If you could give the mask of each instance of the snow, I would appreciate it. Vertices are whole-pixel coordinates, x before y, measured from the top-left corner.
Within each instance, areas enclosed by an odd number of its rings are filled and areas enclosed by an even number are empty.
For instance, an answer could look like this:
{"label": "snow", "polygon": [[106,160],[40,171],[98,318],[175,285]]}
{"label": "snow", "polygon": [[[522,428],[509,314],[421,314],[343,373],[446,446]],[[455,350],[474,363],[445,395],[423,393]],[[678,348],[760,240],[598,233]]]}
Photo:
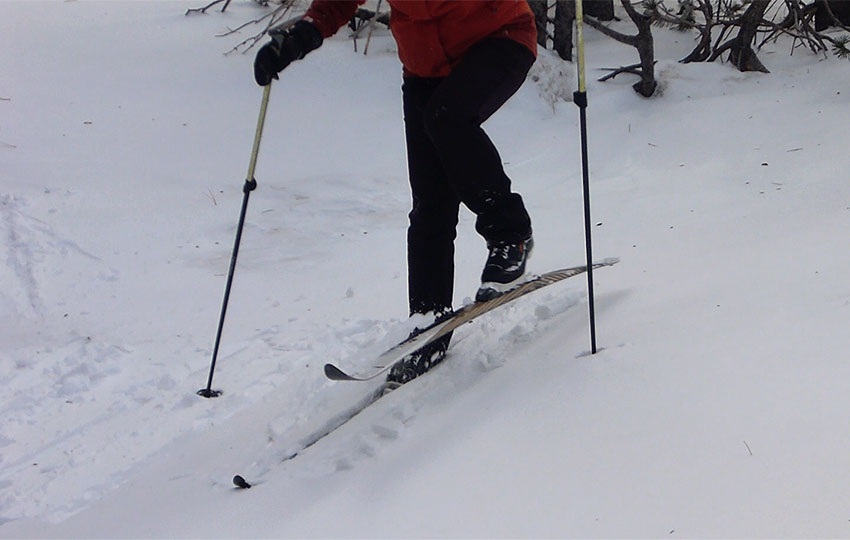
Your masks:
{"label": "snow", "polygon": [[[321,367],[327,360],[355,369],[406,335],[405,230],[409,202],[400,107],[400,67],[388,32],[376,32],[368,56],[354,53],[344,32],[286,71],[274,85],[215,380],[224,395],[207,401],[194,393],[204,387],[262,91],[251,80],[251,54],[221,55],[248,35],[214,36],[265,11],[252,2],[233,2],[227,12],[183,17],[197,2],[2,2],[0,8],[0,185],[0,381],[0,537],[850,537],[850,440],[846,325],[850,307],[850,185],[846,180],[846,130],[850,77],[846,61],[812,55],[781,38],[761,53],[772,74],[742,74],[725,64],[677,64],[693,45],[689,36],[657,29],[659,95],[647,100],[632,92],[630,75],[598,84],[599,69],[635,62],[634,51],[588,29],[589,126],[595,255],[621,257],[621,263],[595,272],[598,354],[588,355],[586,286],[580,277],[533,294],[458,331],[447,363],[370,407],[323,441],[281,464],[307,437],[368,393],[371,385],[325,381]],[[486,125],[529,208],[535,225],[534,273],[582,263],[584,256],[577,109],[568,101],[575,83],[574,69],[543,53],[526,86]],[[456,306],[470,300],[486,253],[464,209],[458,238]],[[235,472],[257,485],[246,491],[231,487]]]}

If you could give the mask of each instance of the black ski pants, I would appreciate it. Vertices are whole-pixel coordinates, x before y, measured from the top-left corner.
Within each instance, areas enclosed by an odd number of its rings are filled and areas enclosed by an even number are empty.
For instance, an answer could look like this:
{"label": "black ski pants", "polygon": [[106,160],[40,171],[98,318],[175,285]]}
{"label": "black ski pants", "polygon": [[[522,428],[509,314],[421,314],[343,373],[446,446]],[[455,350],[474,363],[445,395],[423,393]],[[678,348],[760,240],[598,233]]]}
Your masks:
{"label": "black ski pants", "polygon": [[531,235],[531,222],[520,195],[511,192],[511,182],[505,173],[497,149],[480,126],[519,89],[534,61],[534,56],[525,46],[508,39],[486,39],[471,47],[447,77],[437,78],[405,77],[402,88],[409,177],[412,195],[412,209],[409,215],[408,254],[409,307],[411,313],[442,312],[451,309],[454,277],[454,244],[460,202],[476,214],[476,230],[490,243],[520,241]]}

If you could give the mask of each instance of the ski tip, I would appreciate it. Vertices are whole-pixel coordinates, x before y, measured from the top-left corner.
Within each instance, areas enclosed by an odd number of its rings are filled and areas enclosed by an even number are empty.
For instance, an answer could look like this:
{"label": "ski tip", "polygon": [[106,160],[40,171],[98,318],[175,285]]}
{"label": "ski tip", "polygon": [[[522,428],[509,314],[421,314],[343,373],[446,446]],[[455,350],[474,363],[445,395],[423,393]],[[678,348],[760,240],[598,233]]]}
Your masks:
{"label": "ski tip", "polygon": [[233,483],[237,488],[244,489],[248,489],[252,487],[242,476],[237,474],[233,478]]}
{"label": "ski tip", "polygon": [[618,257],[609,257],[604,259],[598,264],[605,266],[612,266],[620,262],[620,258]]}
{"label": "ski tip", "polygon": [[324,372],[326,377],[331,380],[340,381],[344,381],[353,380],[353,378],[332,364],[327,363],[324,367]]}

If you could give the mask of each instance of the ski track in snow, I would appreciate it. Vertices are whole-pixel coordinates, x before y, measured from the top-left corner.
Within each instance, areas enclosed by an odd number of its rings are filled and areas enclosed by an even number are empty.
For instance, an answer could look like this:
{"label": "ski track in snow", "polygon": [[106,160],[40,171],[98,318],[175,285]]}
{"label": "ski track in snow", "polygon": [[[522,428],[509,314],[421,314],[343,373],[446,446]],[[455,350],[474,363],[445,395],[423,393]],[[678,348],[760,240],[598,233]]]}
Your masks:
{"label": "ski track in snow", "polygon": [[[353,468],[360,460],[372,458],[379,453],[383,445],[392,443],[414,419],[420,408],[436,400],[450,398],[451,393],[474,383],[486,372],[501,367],[514,351],[558,324],[557,317],[580,302],[584,295],[580,290],[559,284],[560,292],[533,293],[521,303],[506,306],[471,323],[475,328],[462,327],[457,330],[445,362],[427,376],[417,380],[390,394],[349,422],[359,428],[351,428],[346,424],[334,432],[334,445],[318,444],[302,451],[306,441],[313,441],[315,432],[324,433],[327,425],[337,425],[337,416],[376,388],[378,383],[339,382],[315,385],[307,395],[299,394],[295,399],[301,403],[300,411],[309,411],[309,415],[293,417],[290,413],[270,421],[267,426],[268,446],[265,458],[251,464],[245,472],[246,479],[263,482],[266,475],[275,474],[278,469],[291,469],[298,478],[324,476]],[[389,325],[364,321],[335,334],[343,343],[354,342],[348,350],[354,356],[342,361],[342,365],[353,368],[402,339],[410,330],[410,321]],[[297,467],[279,463],[296,453]],[[386,335],[376,341],[375,332]]]}
{"label": "ski track in snow", "polygon": [[[80,258],[87,264],[103,263],[99,258],[83,249],[75,242],[58,234],[46,223],[25,213],[25,200],[8,194],[0,194],[0,233],[4,238],[6,264],[2,267],[5,297],[0,305],[0,311],[19,314],[42,320],[48,315],[48,308],[43,297],[41,279],[55,278],[50,271],[62,276],[64,267],[74,268],[77,264],[74,258]],[[117,279],[115,270],[102,267],[97,278],[109,282]]]}
{"label": "ski track in snow", "polygon": [[[43,303],[38,291],[38,285],[33,272],[35,262],[33,243],[23,236],[31,236],[32,229],[26,228],[19,210],[20,204],[12,195],[0,195],[0,221],[7,251],[5,259],[7,264],[1,267],[5,270],[10,270],[11,276],[3,276],[4,289],[2,310],[10,315],[16,312],[28,313],[37,316],[43,314]],[[27,301],[15,301],[15,296],[23,296]],[[6,291],[19,294],[10,297]]]}
{"label": "ski track in snow", "polygon": [[[59,283],[76,284],[81,280],[120,285],[120,273],[78,244],[56,233],[49,224],[25,214],[25,199],[3,194],[0,198],[0,233],[5,256],[4,290],[0,296],[2,312],[20,319],[3,330],[14,343],[14,333],[39,334],[33,345],[0,351],[0,371],[6,392],[0,404],[0,520],[39,515],[54,522],[72,515],[124,482],[140,461],[161,450],[163,443],[189,431],[204,430],[253,402],[242,393],[248,388],[257,396],[285,382],[297,366],[320,368],[323,361],[341,359],[386,336],[387,327],[399,324],[362,320],[345,321],[337,327],[326,325],[304,333],[291,334],[291,327],[273,326],[258,330],[240,341],[228,341],[220,351],[217,377],[230,382],[224,408],[206,408],[183,380],[204,381],[205,373],[183,361],[163,372],[163,360],[148,358],[150,341],[114,344],[98,329],[68,322],[76,315],[88,313],[70,290],[60,291],[58,303],[54,292]],[[270,187],[254,202],[259,209],[246,229],[257,247],[243,250],[241,272],[283,263],[296,268],[305,261],[315,261],[352,242],[345,235],[364,235],[381,220],[389,199],[375,199],[373,205],[358,204],[352,196],[353,184],[328,178],[320,181],[338,184],[329,197],[305,205],[310,196],[291,189]],[[208,359],[210,350],[198,346],[194,337],[186,335],[170,345],[172,358]],[[309,399],[328,384],[319,376],[314,384],[295,389],[295,403]],[[305,235],[296,223],[314,219],[316,214],[339,217],[321,222],[329,225]],[[301,246],[281,258],[265,245]],[[259,358],[262,371],[248,374],[239,366]],[[201,262],[220,271],[227,261],[223,255]],[[305,416],[283,417],[280,423],[309,421]],[[186,266],[197,265],[203,256],[186,258]],[[52,290],[45,293],[42,281],[51,283]],[[344,215],[344,228],[334,227],[341,220]],[[270,426],[269,437],[275,437],[275,429]]]}
{"label": "ski track in snow", "polygon": [[[74,514],[127,480],[140,460],[160,450],[162,437],[170,440],[186,432],[186,425],[205,430],[251,402],[235,392],[218,399],[231,401],[228,413],[204,408],[205,402],[188,393],[172,372],[165,376],[155,363],[148,369],[131,375],[123,365],[138,361],[139,350],[100,342],[90,336],[73,336],[65,342],[40,350],[17,353],[32,360],[3,357],[7,396],[0,411],[0,516],[8,520],[37,514],[54,522]],[[548,327],[552,319],[575,304],[581,295],[568,289],[559,293],[538,293],[520,306],[502,307],[498,317],[483,316],[472,329],[459,328],[448,361],[422,382],[435,380],[419,390],[414,383],[405,388],[405,398],[388,396],[372,415],[366,432],[341,430],[333,446],[316,445],[298,456],[297,476],[321,476],[348,469],[378,454],[382,446],[396,439],[439,385],[451,382],[451,387],[472,383],[480,373],[500,367],[512,349]],[[287,342],[278,326],[265,329],[239,344],[231,344],[220,356],[219,377],[234,380],[243,358],[274,357],[272,371],[253,375],[235,384],[272,388],[285,382],[299,363],[318,372],[327,359],[349,366],[366,360],[408,335],[412,321],[353,320],[336,327],[326,327],[316,340]],[[276,473],[282,458],[300,450],[309,436],[369,390],[368,386],[350,382],[345,389],[318,376],[313,384],[296,386],[279,409],[286,412],[267,423],[268,447],[245,472],[250,479]],[[184,372],[187,379],[202,380],[201,373]],[[162,414],[168,412],[169,422],[162,423]],[[100,445],[88,445],[89,440],[100,440]],[[53,382],[46,385],[41,382],[45,377]],[[289,360],[294,354],[301,362]]]}

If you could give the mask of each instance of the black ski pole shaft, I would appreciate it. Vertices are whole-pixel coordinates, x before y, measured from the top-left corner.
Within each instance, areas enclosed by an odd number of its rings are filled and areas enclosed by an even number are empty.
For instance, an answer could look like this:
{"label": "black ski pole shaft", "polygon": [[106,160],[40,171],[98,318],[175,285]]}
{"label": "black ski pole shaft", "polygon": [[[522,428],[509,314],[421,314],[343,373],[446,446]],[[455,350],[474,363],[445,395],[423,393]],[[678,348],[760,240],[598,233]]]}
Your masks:
{"label": "black ski pole shaft", "polygon": [[241,208],[225,289],[211,360],[210,369],[206,387],[198,391],[198,395],[208,398],[217,397],[222,393],[218,390],[212,390],[212,383],[229,299],[247,210],[250,192],[257,188],[257,183],[254,176],[270,93],[271,83],[263,88],[264,89],[248,172],[243,188],[243,196]]}
{"label": "black ski pole shaft", "polygon": [[579,108],[580,121],[582,173],[586,257],[589,306],[589,319],[591,354],[597,353],[596,340],[595,315],[593,281],[592,236],[590,197],[587,128],[586,111],[588,102],[586,88],[583,28],[583,0],[576,0],[576,17],[578,65],[578,90],[574,94],[574,101]]}

